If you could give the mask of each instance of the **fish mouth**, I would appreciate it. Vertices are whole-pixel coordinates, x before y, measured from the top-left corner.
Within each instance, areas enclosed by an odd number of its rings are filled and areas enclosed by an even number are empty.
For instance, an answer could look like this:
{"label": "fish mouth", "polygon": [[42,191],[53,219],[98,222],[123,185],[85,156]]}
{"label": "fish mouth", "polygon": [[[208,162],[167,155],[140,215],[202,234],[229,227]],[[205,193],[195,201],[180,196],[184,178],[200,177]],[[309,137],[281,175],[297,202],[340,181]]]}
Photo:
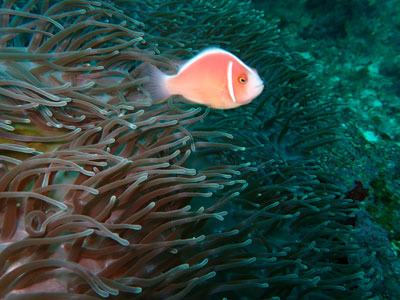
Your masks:
{"label": "fish mouth", "polygon": [[259,84],[255,86],[254,89],[254,95],[255,93],[254,97],[256,97],[260,95],[264,89],[264,84]]}
{"label": "fish mouth", "polygon": [[264,88],[264,84],[258,84],[260,85],[256,85],[255,88],[254,86],[255,90],[260,91],[261,94],[261,90],[262,92]]}

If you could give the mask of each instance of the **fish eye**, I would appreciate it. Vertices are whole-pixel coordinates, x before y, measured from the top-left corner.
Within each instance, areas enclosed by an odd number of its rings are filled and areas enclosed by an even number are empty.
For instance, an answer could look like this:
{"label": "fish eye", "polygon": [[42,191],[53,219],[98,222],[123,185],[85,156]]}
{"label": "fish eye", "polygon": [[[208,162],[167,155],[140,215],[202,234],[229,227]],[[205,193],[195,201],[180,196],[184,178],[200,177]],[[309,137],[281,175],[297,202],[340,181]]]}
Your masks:
{"label": "fish eye", "polygon": [[247,82],[247,78],[243,75],[238,78],[239,83],[244,84]]}

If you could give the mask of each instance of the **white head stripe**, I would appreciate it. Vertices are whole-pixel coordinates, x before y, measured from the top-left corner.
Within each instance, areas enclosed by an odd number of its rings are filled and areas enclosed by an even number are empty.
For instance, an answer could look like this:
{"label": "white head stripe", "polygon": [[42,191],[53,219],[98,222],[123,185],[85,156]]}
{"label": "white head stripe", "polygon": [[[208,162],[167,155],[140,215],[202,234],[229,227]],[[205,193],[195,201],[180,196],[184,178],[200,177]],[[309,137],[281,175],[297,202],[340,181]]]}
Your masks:
{"label": "white head stripe", "polygon": [[233,81],[232,83],[233,76],[232,72],[233,62],[231,61],[229,61],[227,72],[228,90],[232,100],[233,100],[234,104],[236,101],[233,88]]}

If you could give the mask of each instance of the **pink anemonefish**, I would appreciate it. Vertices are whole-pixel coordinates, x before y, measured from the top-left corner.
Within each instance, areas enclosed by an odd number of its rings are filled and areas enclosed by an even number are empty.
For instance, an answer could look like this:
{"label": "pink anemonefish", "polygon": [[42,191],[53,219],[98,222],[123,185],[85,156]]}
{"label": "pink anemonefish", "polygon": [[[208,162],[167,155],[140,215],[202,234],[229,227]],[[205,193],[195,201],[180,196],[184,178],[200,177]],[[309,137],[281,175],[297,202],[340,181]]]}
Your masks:
{"label": "pink anemonefish", "polygon": [[149,92],[155,103],[161,102],[172,95],[180,95],[192,102],[202,104],[215,109],[232,109],[249,103],[263,91],[264,85],[256,70],[249,67],[234,55],[224,50],[217,48],[209,48],[204,50],[190,60],[183,64],[176,75],[167,75],[154,67],[148,68],[146,72],[150,77],[150,83],[144,88]]}

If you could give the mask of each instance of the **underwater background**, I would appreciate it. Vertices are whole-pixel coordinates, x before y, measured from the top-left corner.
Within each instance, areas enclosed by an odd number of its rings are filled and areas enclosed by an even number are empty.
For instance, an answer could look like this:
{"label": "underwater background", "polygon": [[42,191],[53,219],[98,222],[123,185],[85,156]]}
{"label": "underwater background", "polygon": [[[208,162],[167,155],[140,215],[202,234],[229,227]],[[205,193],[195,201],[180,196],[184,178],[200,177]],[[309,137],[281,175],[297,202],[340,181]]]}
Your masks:
{"label": "underwater background", "polygon": [[[400,299],[399,231],[399,85],[400,1],[335,1],[293,0],[283,1],[140,0],[90,1],[86,0],[3,0],[0,11],[0,299],[170,299]],[[265,85],[263,93],[249,104],[232,110],[217,110],[189,103],[174,95],[163,103],[153,104],[145,86],[148,79],[141,71],[148,62],[166,72],[176,73],[176,65],[210,46],[226,49],[257,70]]]}

